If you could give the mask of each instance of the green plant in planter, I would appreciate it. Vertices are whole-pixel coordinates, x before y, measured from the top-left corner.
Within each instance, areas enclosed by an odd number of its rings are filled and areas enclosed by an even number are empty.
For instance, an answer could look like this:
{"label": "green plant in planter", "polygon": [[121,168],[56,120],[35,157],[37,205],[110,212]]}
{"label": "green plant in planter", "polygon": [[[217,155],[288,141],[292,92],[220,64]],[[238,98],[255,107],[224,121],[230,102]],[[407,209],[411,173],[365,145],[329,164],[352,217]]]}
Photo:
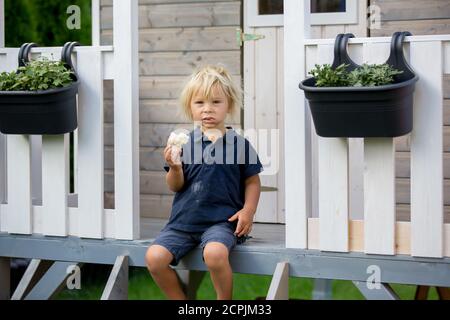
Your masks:
{"label": "green plant in planter", "polygon": [[349,65],[343,64],[334,69],[328,64],[321,65],[315,64],[315,68],[309,72],[316,80],[316,87],[340,87],[349,85],[348,73],[346,69]]}
{"label": "green plant in planter", "polygon": [[379,86],[394,83],[394,76],[403,73],[403,71],[396,70],[387,64],[375,65],[363,64],[362,66],[350,72],[349,77],[349,81],[352,86],[360,87],[373,86]]}
{"label": "green plant in planter", "polygon": [[29,62],[23,67],[19,67],[17,72],[6,72],[0,73],[0,91],[38,91],[69,86],[73,81],[72,76],[73,72],[65,67],[64,63],[60,61],[52,61],[44,57],[40,57],[39,59]]}
{"label": "green plant in planter", "polygon": [[395,69],[387,64],[375,65],[364,64],[349,73],[346,69],[349,65],[343,64],[334,69],[328,63],[321,66],[316,64],[314,69],[309,72],[316,80],[316,87],[344,87],[353,86],[357,87],[370,86],[377,86],[389,84],[394,81],[394,76],[404,72]]}

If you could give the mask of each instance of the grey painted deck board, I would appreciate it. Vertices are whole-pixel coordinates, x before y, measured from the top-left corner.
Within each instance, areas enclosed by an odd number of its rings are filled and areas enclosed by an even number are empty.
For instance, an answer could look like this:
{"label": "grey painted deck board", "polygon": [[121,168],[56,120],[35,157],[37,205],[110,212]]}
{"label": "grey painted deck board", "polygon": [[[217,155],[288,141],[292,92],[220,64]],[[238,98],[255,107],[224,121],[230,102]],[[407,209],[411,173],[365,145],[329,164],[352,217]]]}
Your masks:
{"label": "grey painted deck board", "polygon": [[[417,258],[405,255],[389,256],[367,254],[354,252],[346,253],[324,252],[316,250],[293,249],[284,247],[284,226],[273,224],[255,224],[252,234],[253,238],[244,244],[236,246],[230,256],[230,262],[234,273],[240,273],[266,275],[273,275],[277,264],[282,261],[289,262],[289,276],[297,277],[359,281],[366,281],[368,276],[367,271],[369,265],[378,265],[382,271],[381,276],[381,283],[398,283],[450,287],[450,258],[435,259],[431,258]],[[131,241],[108,239],[103,240],[85,239],[80,239],[76,237],[48,237],[40,235],[15,235],[0,233],[0,257],[32,258],[37,259],[113,265],[119,255],[129,255],[129,266],[145,267],[145,254],[148,247],[164,224],[166,220],[156,219],[142,219],[142,239]],[[206,271],[207,269],[201,258],[201,248],[197,247],[182,259],[176,269]]]}
{"label": "grey painted deck board", "polygon": [[[247,240],[244,244],[238,245],[241,247],[262,247],[285,248],[285,226],[281,224],[277,224],[255,223],[251,233],[252,238]],[[143,218],[141,220],[141,238],[150,240],[154,239],[161,229],[163,228],[167,221],[163,219]]]}

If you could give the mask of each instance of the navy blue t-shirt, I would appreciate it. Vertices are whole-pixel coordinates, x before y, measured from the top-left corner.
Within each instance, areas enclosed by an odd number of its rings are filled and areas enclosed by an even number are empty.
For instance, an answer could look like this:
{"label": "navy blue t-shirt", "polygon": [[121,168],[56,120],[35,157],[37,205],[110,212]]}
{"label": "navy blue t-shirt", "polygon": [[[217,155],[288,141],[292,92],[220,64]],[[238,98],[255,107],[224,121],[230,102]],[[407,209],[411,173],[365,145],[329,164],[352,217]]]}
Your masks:
{"label": "navy blue t-shirt", "polygon": [[[214,143],[205,136],[199,126],[189,133],[189,142],[182,146],[181,158],[184,180],[183,188],[176,193],[173,201],[171,215],[167,225],[174,229],[189,232],[203,232],[209,227],[214,224],[227,221],[233,215],[243,208],[245,201],[245,179],[264,171],[258,155],[250,142],[228,125],[225,135],[217,139]],[[165,171],[169,172],[169,166],[165,162],[164,167]],[[233,221],[232,225],[236,227],[238,221]]]}

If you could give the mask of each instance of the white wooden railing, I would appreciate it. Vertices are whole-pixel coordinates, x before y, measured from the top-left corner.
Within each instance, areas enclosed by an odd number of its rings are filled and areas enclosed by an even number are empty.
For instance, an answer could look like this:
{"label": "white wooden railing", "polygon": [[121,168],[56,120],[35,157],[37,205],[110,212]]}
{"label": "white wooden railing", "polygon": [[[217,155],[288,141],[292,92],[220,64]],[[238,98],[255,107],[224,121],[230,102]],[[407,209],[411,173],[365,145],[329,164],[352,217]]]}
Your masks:
{"label": "white wooden railing", "polygon": [[[74,52],[74,64],[81,83],[78,98],[78,128],[75,132],[75,194],[69,194],[69,135],[50,136],[0,135],[0,232],[7,232],[17,234],[39,234],[51,236],[73,236],[89,238],[139,239],[139,124],[138,31],[137,18],[138,0],[114,0],[114,47],[107,46],[77,47]],[[103,119],[104,80],[114,80],[114,113],[115,209],[104,209],[104,146]],[[0,48],[0,71],[11,71],[17,68],[18,48]],[[34,48],[31,54],[45,56],[59,60],[62,48]],[[33,196],[42,194],[42,201],[33,201]],[[36,186],[32,195],[32,182]]]}
{"label": "white wooden railing", "polygon": [[[411,135],[396,140],[410,146],[410,205],[411,217],[410,221],[396,221],[396,208],[395,139],[387,138],[354,139],[334,138],[322,138],[317,136],[311,123],[312,185],[312,217],[308,218],[308,248],[340,252],[359,251],[371,254],[409,254],[413,256],[434,257],[450,256],[450,224],[444,224],[443,126],[444,74],[450,72],[450,35],[442,36],[419,36],[407,37],[404,50],[410,64],[420,77],[416,86],[414,106],[414,127]],[[390,37],[351,39],[349,46],[349,52],[353,60],[359,63],[385,63],[390,53]],[[333,63],[334,38],[323,40],[309,40],[305,41],[306,57],[306,71],[312,69],[315,64]],[[351,208],[351,202],[361,203],[362,206],[355,205]]]}

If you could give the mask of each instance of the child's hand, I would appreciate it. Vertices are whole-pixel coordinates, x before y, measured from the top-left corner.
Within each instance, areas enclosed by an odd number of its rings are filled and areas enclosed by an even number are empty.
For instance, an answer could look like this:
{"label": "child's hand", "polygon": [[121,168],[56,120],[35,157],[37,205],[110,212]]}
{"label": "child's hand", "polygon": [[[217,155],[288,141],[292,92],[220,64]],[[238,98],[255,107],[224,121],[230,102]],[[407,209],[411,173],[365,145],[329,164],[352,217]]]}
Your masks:
{"label": "child's hand", "polygon": [[172,145],[167,145],[164,151],[164,156],[165,160],[169,166],[170,168],[181,169],[182,165],[181,161],[180,160],[181,150],[182,149]]}
{"label": "child's hand", "polygon": [[248,235],[251,232],[252,228],[254,215],[255,213],[245,208],[243,208],[231,217],[228,221],[232,222],[238,219],[238,222],[237,227],[235,233],[238,237],[240,237],[244,235]]}

